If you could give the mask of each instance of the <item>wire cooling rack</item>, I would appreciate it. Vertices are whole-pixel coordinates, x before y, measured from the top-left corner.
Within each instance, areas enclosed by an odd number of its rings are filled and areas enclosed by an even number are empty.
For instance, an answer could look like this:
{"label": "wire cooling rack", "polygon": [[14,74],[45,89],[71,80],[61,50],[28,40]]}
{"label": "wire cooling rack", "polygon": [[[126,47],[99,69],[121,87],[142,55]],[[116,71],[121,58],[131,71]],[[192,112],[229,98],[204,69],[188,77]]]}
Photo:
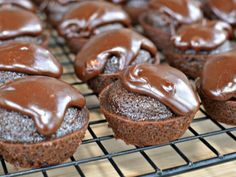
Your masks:
{"label": "wire cooling rack", "polygon": [[236,160],[236,127],[224,125],[213,120],[208,116],[202,108],[200,110],[185,135],[179,139],[166,144],[144,147],[137,147],[124,144],[123,141],[115,139],[111,130],[107,128],[107,123],[103,116],[99,111],[99,103],[96,95],[88,88],[86,84],[77,79],[73,71],[73,66],[74,56],[71,54],[61,38],[57,35],[56,31],[52,31],[49,48],[62,64],[64,68],[64,73],[62,79],[79,89],[87,99],[87,106],[90,111],[91,118],[86,136],[78,150],[69,160],[61,164],[42,168],[32,169],[18,169],[9,164],[0,156],[0,176],[44,176],[89,176],[89,172],[94,171],[97,175],[106,176],[165,176],[174,175],[234,160]]}

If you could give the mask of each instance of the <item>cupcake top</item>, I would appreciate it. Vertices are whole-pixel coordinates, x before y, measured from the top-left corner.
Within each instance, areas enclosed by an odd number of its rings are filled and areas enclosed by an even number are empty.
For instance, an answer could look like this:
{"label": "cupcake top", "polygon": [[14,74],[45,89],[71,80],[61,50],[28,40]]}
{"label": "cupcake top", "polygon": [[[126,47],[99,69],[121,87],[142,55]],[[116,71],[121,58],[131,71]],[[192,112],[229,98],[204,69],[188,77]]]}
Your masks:
{"label": "cupcake top", "polygon": [[92,35],[92,34],[96,34],[96,28],[104,25],[118,23],[125,27],[130,26],[130,21],[128,16],[120,7],[110,3],[101,1],[84,1],[86,2],[81,2],[79,3],[73,8],[68,12],[65,14],[59,27],[59,31],[61,35],[68,37],[66,38],[79,37],[88,37]]}
{"label": "cupcake top", "polygon": [[209,8],[210,6],[211,10],[218,18],[231,24],[236,24],[236,1],[234,0],[209,0],[207,1]]}
{"label": "cupcake top", "polygon": [[34,76],[30,77],[22,78],[6,84],[0,87],[0,107],[11,111],[15,111],[23,114],[28,116],[33,119],[36,128],[39,133],[46,136],[50,135],[54,133],[59,129],[61,124],[63,121],[66,110],[70,107],[83,108],[85,105],[85,99],[76,89],[65,83],[54,78],[39,76]]}
{"label": "cupcake top", "polygon": [[150,7],[163,13],[164,13],[178,21],[178,22],[187,24],[195,22],[201,19],[203,16],[198,3],[196,1],[190,0],[151,0],[150,3]]}
{"label": "cupcake top", "polygon": [[128,0],[107,0],[107,1],[117,4],[122,4],[126,2]]}
{"label": "cupcake top", "polygon": [[33,3],[29,0],[0,0],[0,6],[3,5],[10,5],[8,4],[20,7],[34,12],[36,11],[36,8]]}
{"label": "cupcake top", "polygon": [[21,42],[12,42],[10,43],[4,44],[0,46],[0,71],[7,71],[18,72],[27,74],[32,75],[45,75],[47,76],[59,78],[62,74],[62,67],[60,64],[52,54],[47,50],[37,45],[31,43]]}
{"label": "cupcake top", "polygon": [[221,45],[226,41],[228,40],[228,38],[232,32],[232,29],[229,24],[219,21],[210,21],[204,20],[200,23],[198,23],[189,25],[185,25],[179,28],[176,33],[172,38],[175,47],[181,50],[185,50],[192,49],[196,51],[205,50],[211,50],[216,48]]}
{"label": "cupcake top", "polygon": [[148,51],[151,55],[151,57],[155,58],[155,62],[159,59],[156,55],[157,51],[155,46],[151,41],[135,32],[129,29],[122,29],[118,30],[112,30],[105,33],[102,33],[94,37],[88,41],[76,57],[75,65],[75,69],[76,73],[81,80],[86,81],[97,76],[97,75],[101,74],[108,60],[114,56],[118,58],[119,66],[119,70],[122,70],[132,63],[136,58],[141,49]]}
{"label": "cupcake top", "polygon": [[219,55],[213,57],[206,62],[203,69],[202,75],[200,79],[201,89],[205,95],[209,98],[213,100],[226,101],[231,99],[232,98],[236,98],[236,49],[231,51],[223,54],[219,54]]}
{"label": "cupcake top", "polygon": [[0,7],[0,40],[5,40],[7,39],[25,35],[33,36],[37,36],[41,34],[43,30],[43,28],[40,19],[33,13],[23,9],[17,7],[13,7],[3,6],[4,7]]}
{"label": "cupcake top", "polygon": [[168,107],[176,114],[182,116],[197,111],[199,107],[199,101],[196,95],[193,90],[191,85],[186,76],[180,71],[176,69],[169,66],[161,65],[153,65],[144,63],[146,64],[142,64],[136,65],[129,67],[121,73],[121,81],[126,89],[129,91],[149,96],[155,98]]}

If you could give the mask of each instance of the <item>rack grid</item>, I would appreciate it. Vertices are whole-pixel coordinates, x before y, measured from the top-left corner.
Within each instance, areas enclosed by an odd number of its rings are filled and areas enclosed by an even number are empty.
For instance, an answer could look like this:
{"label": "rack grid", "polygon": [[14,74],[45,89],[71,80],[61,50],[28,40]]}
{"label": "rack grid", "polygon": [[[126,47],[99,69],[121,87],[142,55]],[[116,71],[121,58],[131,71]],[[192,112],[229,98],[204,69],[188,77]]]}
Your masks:
{"label": "rack grid", "polygon": [[[188,133],[179,139],[166,144],[144,147],[129,146],[124,144],[122,146],[127,146],[127,148],[113,152],[105,145],[107,141],[116,141],[111,131],[104,135],[99,135],[94,129],[95,126],[106,125],[106,121],[99,111],[99,105],[96,94],[89,90],[86,84],[78,80],[74,74],[73,67],[74,56],[70,53],[63,40],[57,34],[55,30],[51,30],[51,36],[49,48],[62,64],[64,68],[64,73],[62,79],[79,89],[87,99],[87,107],[95,116],[99,114],[99,119],[94,118],[90,120],[87,134],[90,134],[83,141],[81,146],[92,144],[101,151],[101,154],[88,157],[82,159],[72,156],[69,161],[58,165],[34,169],[17,169],[9,170],[9,166],[1,156],[0,159],[0,176],[6,176],[10,177],[17,176],[21,176],[38,173],[45,177],[50,176],[48,172],[54,169],[59,170],[65,167],[73,167],[78,175],[79,176],[86,176],[86,170],[83,170],[82,165],[88,165],[92,162],[98,163],[98,161],[105,160],[111,165],[117,176],[127,176],[126,171],[121,168],[121,164],[117,162],[116,157],[124,157],[129,160],[130,155],[138,153],[148,165],[151,169],[142,173],[135,174],[135,176],[167,176],[185,173],[190,171],[231,161],[236,160],[236,126],[229,126],[216,122],[209,117],[202,107],[201,108],[197,117],[193,121],[188,130]],[[161,161],[161,157],[157,156],[157,161],[149,151],[157,151],[162,148],[169,148],[180,158],[183,163],[179,165],[174,165],[171,167],[165,168],[158,166],[158,161]],[[184,150],[185,148],[179,145],[183,143],[190,143],[194,141],[198,141],[213,155],[209,157],[197,158],[197,160],[192,160]],[[227,147],[223,147],[225,143],[222,143],[222,146],[219,151],[219,145],[217,146],[208,139],[222,135],[230,140],[231,144]],[[208,124],[216,128],[205,131],[199,130],[195,125],[206,125]],[[232,151],[224,153],[220,151],[223,149],[229,149]],[[224,141],[225,137],[219,140]],[[202,155],[200,154],[196,154],[197,157]],[[192,151],[196,151],[193,148]]]}

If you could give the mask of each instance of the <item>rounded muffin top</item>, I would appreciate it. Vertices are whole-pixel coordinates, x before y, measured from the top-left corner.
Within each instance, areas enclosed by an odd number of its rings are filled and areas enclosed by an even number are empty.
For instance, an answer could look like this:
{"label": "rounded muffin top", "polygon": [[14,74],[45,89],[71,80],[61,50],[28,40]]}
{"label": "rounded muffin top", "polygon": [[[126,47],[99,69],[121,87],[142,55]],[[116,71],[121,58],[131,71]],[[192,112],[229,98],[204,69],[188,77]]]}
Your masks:
{"label": "rounded muffin top", "polygon": [[3,6],[1,7],[0,8],[0,40],[5,40],[13,38],[20,36],[25,36],[27,35],[32,36],[36,36],[40,35],[43,31],[43,28],[40,20],[34,13],[17,7],[11,6]]}
{"label": "rounded muffin top", "polygon": [[126,27],[130,26],[130,20],[128,16],[125,11],[122,10],[122,8],[111,3],[100,1],[84,1],[79,3],[73,8],[65,14],[59,26],[59,30],[60,34],[68,38],[79,37],[88,37],[92,35],[95,31],[97,27],[100,27],[104,25],[118,23]]}
{"label": "rounded muffin top", "polygon": [[[18,79],[12,82],[10,82],[0,87],[0,107],[9,111],[14,111],[30,117],[34,122],[35,126],[37,130],[41,135],[48,136],[53,134],[60,128],[62,123],[64,119],[65,114],[68,108],[73,107],[81,109],[85,106],[85,99],[79,92],[79,91],[72,87],[68,84],[54,78],[42,76],[32,76]],[[24,117],[22,115],[22,122]]]}
{"label": "rounded muffin top", "polygon": [[203,20],[202,22],[194,24],[181,26],[177,31],[175,35],[171,36],[175,47],[181,50],[185,50],[192,49],[196,51],[206,50],[207,51],[212,50],[218,47],[228,40],[228,39],[232,32],[232,29],[230,25],[224,22],[220,21],[213,21]]}
{"label": "rounded muffin top", "polygon": [[207,3],[209,7],[210,7],[212,12],[220,19],[227,22],[228,23],[232,24],[236,24],[236,1],[234,0],[207,0]]}
{"label": "rounded muffin top", "polygon": [[151,0],[150,2],[150,6],[152,9],[160,11],[162,13],[167,14],[167,15],[181,23],[188,24],[198,21],[201,19],[202,19],[203,15],[199,6],[199,3],[195,2],[197,1],[189,0]]}
{"label": "rounded muffin top", "polygon": [[148,52],[154,60],[153,64],[160,61],[157,55],[157,50],[155,46],[151,41],[139,34],[129,29],[122,29],[118,30],[112,30],[105,33],[102,33],[94,37],[88,41],[76,57],[75,66],[75,71],[79,78],[86,81],[95,77],[102,73],[108,61],[114,57],[118,58],[117,63],[118,61],[118,71],[122,70],[132,63],[137,58],[139,53],[142,49]]}
{"label": "rounded muffin top", "polygon": [[200,88],[207,97],[213,100],[224,101],[230,100],[232,98],[236,98],[236,51],[234,48],[233,50],[226,53],[220,54],[210,58],[205,64],[203,70],[202,74],[200,78]]}
{"label": "rounded muffin top", "polygon": [[42,75],[59,78],[62,74],[62,67],[61,65],[53,55],[47,50],[37,45],[32,43],[22,42],[12,42],[10,43],[4,44],[0,46],[0,71],[6,71],[17,72],[32,75]]}
{"label": "rounded muffin top", "polygon": [[192,86],[186,76],[180,71],[176,69],[169,66],[163,65],[153,65],[144,63],[137,65],[131,66],[122,72],[121,73],[121,81],[126,89],[131,92],[137,93],[149,96],[158,100],[165,105],[170,109],[177,115],[181,116],[196,112],[199,107],[199,102],[198,98],[196,94],[193,90]]}

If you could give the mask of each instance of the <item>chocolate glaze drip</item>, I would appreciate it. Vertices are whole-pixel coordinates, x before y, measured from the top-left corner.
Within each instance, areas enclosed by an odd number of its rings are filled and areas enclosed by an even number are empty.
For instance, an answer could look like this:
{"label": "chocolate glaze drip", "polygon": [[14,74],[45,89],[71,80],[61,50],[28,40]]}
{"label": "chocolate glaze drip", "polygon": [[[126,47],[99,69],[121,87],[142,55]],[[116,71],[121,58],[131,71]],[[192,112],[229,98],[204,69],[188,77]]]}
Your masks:
{"label": "chocolate glaze drip", "polygon": [[121,81],[124,85],[126,89],[132,92],[141,94],[149,96],[157,99],[171,109],[175,114],[180,115],[186,115],[197,111],[199,107],[199,101],[190,84],[186,76],[180,71],[169,66],[144,64],[138,64],[140,65],[135,65],[128,68],[121,74]]}
{"label": "chocolate glaze drip", "polygon": [[178,22],[187,24],[195,22],[201,19],[202,19],[203,16],[198,3],[196,1],[190,0],[151,0],[150,3],[150,7],[166,14],[177,20]]}
{"label": "chocolate glaze drip", "polygon": [[101,1],[85,1],[87,2],[82,2],[78,4],[75,8],[71,9],[68,13],[65,14],[59,28],[59,32],[64,36],[68,38],[77,37],[88,37],[93,34],[94,30],[95,29],[100,26],[113,23],[120,23],[125,26],[130,26],[130,21],[128,15],[118,6],[116,6],[110,3]]}
{"label": "chocolate glaze drip", "polygon": [[60,64],[49,51],[41,47],[31,43],[21,42],[12,42],[0,46],[0,71],[9,71],[23,73],[31,75],[44,75],[58,78],[61,76],[62,72],[62,67]]}
{"label": "chocolate glaze drip", "polygon": [[33,3],[29,0],[0,0],[0,6],[3,5],[12,5],[20,7],[34,12],[36,11],[36,8]]}
{"label": "chocolate glaze drip", "polygon": [[84,81],[86,81],[97,76],[97,75],[101,74],[108,59],[112,57],[112,56],[116,56],[119,60],[119,70],[122,70],[128,66],[136,57],[141,48],[142,49],[146,50],[155,58],[157,50],[153,43],[146,38],[131,30],[127,29],[122,29],[118,30],[114,30],[103,33],[92,38],[82,49],[76,57],[75,66],[75,70],[78,77]]}
{"label": "chocolate glaze drip", "polygon": [[201,80],[201,88],[206,96],[213,100],[226,101],[232,98],[236,98],[236,51],[235,49],[231,51],[226,53],[217,55],[208,60],[205,64],[203,70]]}
{"label": "chocolate glaze drip", "polygon": [[70,107],[74,107],[83,108],[85,105],[85,99],[76,89],[65,83],[56,79],[48,77],[38,76],[34,76],[28,77],[22,79],[18,79],[14,81],[0,87],[0,107],[11,111],[15,111],[31,117],[34,120],[37,131],[41,134],[46,136],[50,135],[54,133],[59,129],[61,124],[63,121],[66,110]]}
{"label": "chocolate glaze drip", "polygon": [[206,50],[208,51],[216,48],[223,44],[228,38],[232,32],[232,29],[229,24],[219,21],[210,21],[204,20],[200,23],[189,25],[185,25],[179,28],[177,32],[177,34],[172,37],[175,47],[182,50],[194,49],[195,51]]}
{"label": "chocolate glaze drip", "polygon": [[227,22],[231,24],[236,24],[236,1],[234,0],[208,0],[208,2],[207,2],[209,6],[215,15],[222,20]]}
{"label": "chocolate glaze drip", "polygon": [[107,1],[117,4],[123,4],[128,0],[107,0]]}
{"label": "chocolate glaze drip", "polygon": [[43,29],[42,30],[42,25],[39,18],[33,13],[29,11],[20,8],[14,7],[2,6],[4,7],[0,7],[0,40],[5,40],[11,38],[17,37],[18,36],[25,35],[36,36],[41,34]]}

